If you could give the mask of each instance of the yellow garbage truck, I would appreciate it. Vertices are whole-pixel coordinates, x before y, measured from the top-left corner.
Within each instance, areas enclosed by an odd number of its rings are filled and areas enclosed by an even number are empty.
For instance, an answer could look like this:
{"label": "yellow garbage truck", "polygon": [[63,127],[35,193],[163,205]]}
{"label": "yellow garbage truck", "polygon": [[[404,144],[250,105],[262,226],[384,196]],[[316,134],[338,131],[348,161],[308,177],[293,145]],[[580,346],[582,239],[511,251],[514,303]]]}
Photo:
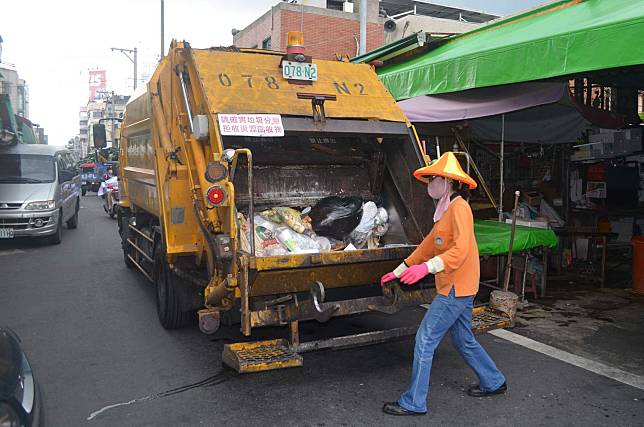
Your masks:
{"label": "yellow garbage truck", "polygon": [[[135,268],[156,285],[156,301],[159,320],[165,328],[179,328],[194,319],[204,333],[215,333],[223,322],[239,323],[242,334],[249,337],[255,327],[285,326],[291,338],[226,345],[223,356],[225,363],[243,372],[302,365],[301,353],[316,349],[372,343],[415,333],[414,326],[305,342],[299,342],[299,322],[313,320],[324,322],[334,317],[375,311],[393,314],[407,306],[430,302],[435,292],[429,284],[403,290],[395,282],[380,288],[379,277],[399,265],[432,226],[424,187],[413,181],[412,172],[427,162],[413,128],[370,66],[313,59],[305,54],[296,36],[285,53],[251,49],[223,48],[194,49],[186,42],[174,41],[145,88],[133,96],[127,104],[122,129],[119,172],[121,195],[119,222],[125,265]],[[266,252],[260,249],[256,231],[259,214],[277,207],[300,211],[332,196],[370,201],[387,211],[387,232],[361,249]]]}

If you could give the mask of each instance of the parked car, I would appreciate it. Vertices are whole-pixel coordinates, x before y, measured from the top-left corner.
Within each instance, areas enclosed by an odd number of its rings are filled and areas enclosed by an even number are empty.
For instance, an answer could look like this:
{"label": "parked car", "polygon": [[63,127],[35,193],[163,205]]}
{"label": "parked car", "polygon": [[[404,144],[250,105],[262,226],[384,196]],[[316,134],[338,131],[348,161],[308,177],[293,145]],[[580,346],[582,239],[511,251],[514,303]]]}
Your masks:
{"label": "parked car", "polygon": [[62,229],[65,222],[70,229],[77,229],[80,204],[81,186],[79,171],[71,153],[63,148],[43,145],[16,144],[0,147],[0,239],[9,239],[21,237],[45,237],[51,245],[62,242]]}
{"label": "parked car", "polygon": [[43,424],[43,418],[41,396],[39,387],[28,359],[22,349],[20,341],[14,332],[7,328],[0,327],[0,426],[15,427],[35,427]]}

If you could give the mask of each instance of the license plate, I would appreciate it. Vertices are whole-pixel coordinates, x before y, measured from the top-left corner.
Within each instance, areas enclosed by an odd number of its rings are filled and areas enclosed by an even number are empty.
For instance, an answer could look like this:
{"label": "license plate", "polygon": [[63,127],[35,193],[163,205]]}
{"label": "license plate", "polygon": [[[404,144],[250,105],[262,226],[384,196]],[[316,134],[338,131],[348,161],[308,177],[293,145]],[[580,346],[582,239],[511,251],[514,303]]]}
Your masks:
{"label": "license plate", "polygon": [[317,64],[307,63],[302,63],[290,61],[282,61],[283,78],[290,80],[298,80],[317,81],[318,77],[317,68]]}
{"label": "license plate", "polygon": [[8,239],[10,238],[14,238],[14,230],[10,228],[0,228],[0,238],[4,238]]}

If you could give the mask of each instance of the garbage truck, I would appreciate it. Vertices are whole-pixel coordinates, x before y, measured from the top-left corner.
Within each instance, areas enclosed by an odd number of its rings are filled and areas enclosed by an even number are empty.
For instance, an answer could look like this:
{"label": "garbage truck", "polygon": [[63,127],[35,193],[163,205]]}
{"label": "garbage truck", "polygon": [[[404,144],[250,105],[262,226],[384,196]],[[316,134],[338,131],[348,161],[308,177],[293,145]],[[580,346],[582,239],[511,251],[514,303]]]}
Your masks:
{"label": "garbage truck", "polygon": [[[223,362],[243,373],[301,365],[303,352],[319,349],[369,344],[416,333],[413,326],[304,342],[299,339],[299,322],[308,321],[328,322],[331,318],[369,312],[393,314],[404,308],[430,302],[435,292],[429,281],[405,290],[392,281],[381,288],[378,279],[408,256],[432,226],[424,187],[413,180],[412,172],[428,162],[412,126],[369,65],[314,59],[306,55],[300,35],[290,35],[286,53],[254,49],[223,48],[195,49],[186,42],[173,41],[167,55],[159,63],[147,86],[135,93],[126,105],[120,146],[119,185],[121,192],[119,226],[125,265],[137,269],[156,286],[156,305],[160,323],[169,330],[196,321],[202,333],[215,333],[223,324],[239,324],[242,335],[251,336],[254,328],[282,325],[290,338],[230,344],[224,347]],[[386,232],[362,248],[345,247],[348,239],[325,239],[346,250],[330,250],[327,244],[308,250],[263,251],[257,231],[267,224],[265,213],[278,208],[292,213],[299,222],[308,210],[330,197],[340,201],[350,198],[372,203],[386,213]],[[314,230],[307,236],[282,225],[288,232],[320,241]]]}

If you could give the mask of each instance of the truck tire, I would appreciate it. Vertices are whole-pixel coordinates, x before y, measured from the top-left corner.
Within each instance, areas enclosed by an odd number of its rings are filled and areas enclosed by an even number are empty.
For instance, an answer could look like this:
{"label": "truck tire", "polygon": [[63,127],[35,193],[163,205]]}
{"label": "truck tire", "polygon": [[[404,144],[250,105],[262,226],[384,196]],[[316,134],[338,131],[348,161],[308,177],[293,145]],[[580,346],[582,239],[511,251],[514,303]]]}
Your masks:
{"label": "truck tire", "polygon": [[184,311],[183,312],[181,296],[182,289],[179,288],[179,279],[170,269],[166,261],[162,249],[160,248],[156,251],[155,260],[155,272],[154,276],[156,284],[156,301],[158,318],[162,326],[166,329],[177,329],[186,326],[193,317],[193,313]]}
{"label": "truck tire", "polygon": [[122,242],[121,242],[123,254],[124,262],[125,266],[129,269],[134,268],[134,263],[130,260],[129,256],[132,252],[130,249],[129,243],[127,241],[129,237],[130,233],[128,226],[130,217],[125,215],[122,215],[120,210],[117,219],[119,226],[119,232]]}

